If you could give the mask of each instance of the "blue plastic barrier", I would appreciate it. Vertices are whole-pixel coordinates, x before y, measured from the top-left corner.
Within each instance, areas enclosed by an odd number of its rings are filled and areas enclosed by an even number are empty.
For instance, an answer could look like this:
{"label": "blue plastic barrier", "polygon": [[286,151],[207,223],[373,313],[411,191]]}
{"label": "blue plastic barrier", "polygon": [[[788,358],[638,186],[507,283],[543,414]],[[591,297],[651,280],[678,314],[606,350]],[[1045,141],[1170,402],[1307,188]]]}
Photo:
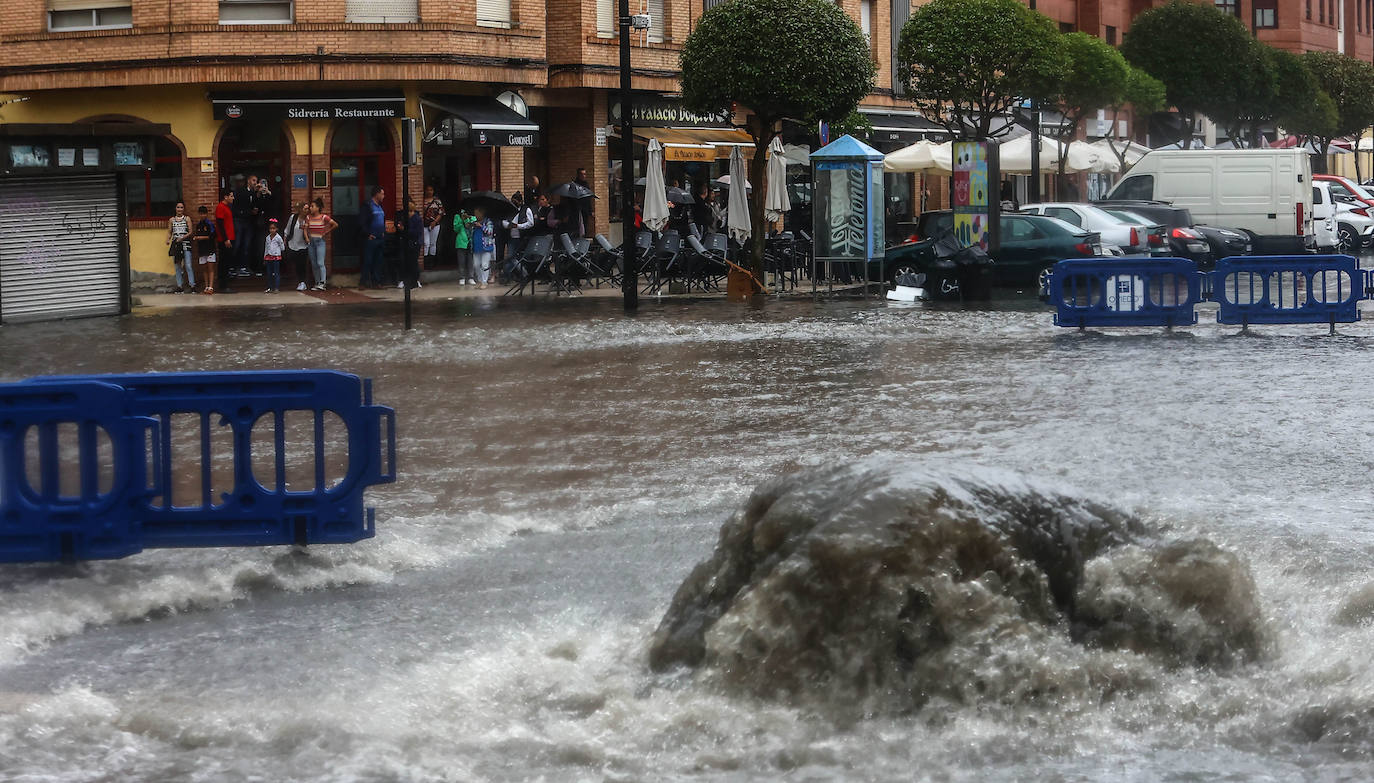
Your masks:
{"label": "blue plastic barrier", "polygon": [[1063,327],[1164,326],[1190,325],[1196,323],[1195,305],[1201,300],[1202,277],[1192,260],[1176,258],[1093,258],[1060,261],[1050,272],[1049,301],[1056,309],[1055,324]]}
{"label": "blue plastic barrier", "polygon": [[153,460],[157,462],[158,420],[130,414],[129,393],[115,384],[87,381],[0,385],[0,562],[48,561],[122,557],[138,551],[136,520],[129,505],[141,503],[150,494],[145,444],[151,444]]}
{"label": "blue plastic barrier", "polygon": [[1230,257],[1219,260],[1212,274],[1213,299],[1219,304],[1218,323],[1245,325],[1252,324],[1350,323],[1360,320],[1357,303],[1365,297],[1368,282],[1356,259],[1346,255],[1315,255],[1311,256],[1262,256]]}
{"label": "blue plastic barrier", "polygon": [[[247,546],[354,542],[374,535],[375,509],[363,507],[365,487],[395,481],[395,434],[393,410],[372,403],[370,381],[335,371],[269,371],[265,372],[195,373],[40,378],[0,388],[21,396],[26,389],[101,387],[121,401],[123,417],[145,434],[135,447],[113,453],[116,475],[136,464],[149,466],[139,476],[145,479],[110,496],[116,500],[101,517],[123,536],[121,544],[89,554],[79,545],[38,558],[19,550],[0,551],[0,561],[117,557],[151,547]],[[26,516],[28,524],[15,532],[40,532],[50,519],[40,510]],[[20,453],[0,467],[7,481],[13,480],[24,457]],[[117,425],[101,420],[113,434]]]}

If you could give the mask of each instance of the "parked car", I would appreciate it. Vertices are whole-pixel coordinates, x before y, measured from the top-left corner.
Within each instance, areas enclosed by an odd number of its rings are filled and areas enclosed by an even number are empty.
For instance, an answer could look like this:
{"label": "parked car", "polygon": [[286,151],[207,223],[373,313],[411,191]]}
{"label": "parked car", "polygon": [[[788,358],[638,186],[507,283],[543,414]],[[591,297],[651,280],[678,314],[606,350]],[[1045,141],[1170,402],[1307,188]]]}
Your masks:
{"label": "parked car", "polygon": [[[990,270],[991,284],[1018,287],[1033,287],[1041,271],[1064,259],[1102,255],[1103,251],[1100,234],[1046,216],[1004,213],[1000,218],[1001,246],[993,256],[994,264]],[[882,273],[890,283],[899,275],[910,273],[924,274],[931,272],[936,258],[934,244],[943,235],[953,230],[953,213],[947,209],[923,213],[918,220],[918,233],[921,239],[888,248]],[[870,268],[870,276],[877,280],[880,271],[876,264]]]}
{"label": "parked car", "polygon": [[1024,205],[1020,211],[1026,214],[1042,215],[1059,219],[1078,227],[1100,233],[1103,244],[1118,247],[1125,254],[1148,253],[1148,236],[1138,225],[1121,219],[1092,204],[1068,202],[1053,202]]}
{"label": "parked car", "polygon": [[1335,201],[1331,191],[1331,183],[1327,181],[1313,180],[1312,221],[1314,239],[1318,253],[1337,252],[1340,241],[1337,230]]}
{"label": "parked car", "polygon": [[1217,257],[1207,237],[1194,227],[1193,217],[1188,209],[1173,206],[1165,202],[1136,200],[1109,200],[1092,202],[1096,206],[1106,209],[1126,209],[1164,226],[1167,232],[1169,256],[1192,259],[1200,269],[1211,269]]}
{"label": "parked car", "polygon": [[1374,247],[1374,217],[1363,203],[1336,196],[1335,201],[1338,239],[1337,248],[1338,252],[1355,255]]}
{"label": "parked car", "polygon": [[1168,256],[1172,253],[1169,247],[1168,230],[1165,226],[1135,212],[1123,208],[1103,207],[1103,211],[1115,217],[1138,227],[1146,235],[1146,252],[1153,256]]}
{"label": "parked car", "polygon": [[1345,197],[1361,202],[1367,207],[1374,207],[1374,195],[1368,190],[1348,178],[1339,175],[1321,174],[1313,174],[1313,182],[1325,182],[1329,183],[1332,195],[1337,198]]}

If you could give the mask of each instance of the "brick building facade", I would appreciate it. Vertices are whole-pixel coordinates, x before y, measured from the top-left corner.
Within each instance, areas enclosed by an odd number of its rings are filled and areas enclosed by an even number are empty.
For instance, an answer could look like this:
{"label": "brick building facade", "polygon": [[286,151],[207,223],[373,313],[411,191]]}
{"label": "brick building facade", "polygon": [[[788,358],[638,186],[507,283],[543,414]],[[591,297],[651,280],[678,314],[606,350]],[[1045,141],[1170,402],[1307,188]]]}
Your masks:
{"label": "brick building facade", "polygon": [[[619,80],[615,0],[189,0],[10,0],[0,5],[0,125],[47,127],[122,123],[160,130],[142,171],[123,176],[133,269],[153,272],[171,269],[162,240],[173,201],[213,205],[219,191],[249,172],[268,175],[284,213],[289,204],[321,196],[335,217],[348,215],[372,184],[384,185],[395,208],[401,183],[400,115],[422,120],[422,164],[412,170],[409,189],[415,197],[431,182],[451,205],[466,190],[516,191],[534,174],[547,185],[568,180],[582,167],[597,192],[595,229],[611,234],[614,129],[609,127]],[[1294,50],[1331,49],[1371,58],[1371,0],[1219,0],[1216,4],[1248,21],[1261,39]],[[895,35],[918,0],[838,0],[870,37],[878,75],[875,91],[862,103],[880,128],[892,126],[891,146],[913,140],[902,126],[920,127],[894,80]],[[679,49],[711,0],[632,0],[632,9],[652,12],[654,27],[634,37],[635,88],[650,97],[676,93]],[[1119,44],[1132,18],[1157,0],[1027,0],[1066,29],[1079,29]],[[718,174],[731,144],[741,143],[725,121],[682,149],[705,150],[688,175]],[[355,101],[385,101],[394,111],[364,118],[337,113]],[[347,240],[334,243],[334,268],[345,272],[353,267]],[[888,191],[909,194],[900,209],[907,214],[919,207],[908,197],[915,182],[893,182]],[[531,132],[499,130],[513,116]]]}

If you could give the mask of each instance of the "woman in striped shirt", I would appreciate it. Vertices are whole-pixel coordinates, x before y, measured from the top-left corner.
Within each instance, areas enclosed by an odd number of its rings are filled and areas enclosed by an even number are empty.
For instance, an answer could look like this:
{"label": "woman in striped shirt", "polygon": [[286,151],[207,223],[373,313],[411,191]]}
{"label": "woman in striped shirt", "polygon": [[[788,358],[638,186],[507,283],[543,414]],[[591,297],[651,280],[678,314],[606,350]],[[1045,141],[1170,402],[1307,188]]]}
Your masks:
{"label": "woman in striped shirt", "polygon": [[314,272],[316,283],[313,287],[314,290],[325,290],[325,237],[338,226],[337,222],[323,212],[323,199],[318,197],[310,205],[305,224],[305,232],[308,242],[307,250]]}

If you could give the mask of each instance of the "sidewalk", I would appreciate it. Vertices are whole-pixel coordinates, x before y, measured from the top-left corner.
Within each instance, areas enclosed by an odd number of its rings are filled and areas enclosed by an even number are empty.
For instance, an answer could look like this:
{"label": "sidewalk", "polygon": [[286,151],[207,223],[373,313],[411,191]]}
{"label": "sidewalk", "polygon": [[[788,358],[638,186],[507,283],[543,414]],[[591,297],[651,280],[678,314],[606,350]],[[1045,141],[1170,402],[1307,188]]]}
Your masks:
{"label": "sidewalk", "polygon": [[[404,290],[395,288],[359,290],[355,287],[329,288],[324,291],[298,291],[284,288],[278,293],[263,292],[261,279],[235,281],[235,294],[216,293],[210,296],[198,294],[134,293],[134,307],[158,308],[287,305],[338,305],[404,301]],[[412,302],[461,298],[481,299],[502,297],[508,288],[504,285],[492,285],[482,291],[471,285],[461,285],[456,280],[446,281],[440,280],[411,290]],[[622,293],[619,288],[603,284],[601,288],[585,287],[580,295],[586,297],[621,297]],[[546,285],[541,284],[535,297],[552,298]],[[525,297],[531,296],[526,286]]]}

